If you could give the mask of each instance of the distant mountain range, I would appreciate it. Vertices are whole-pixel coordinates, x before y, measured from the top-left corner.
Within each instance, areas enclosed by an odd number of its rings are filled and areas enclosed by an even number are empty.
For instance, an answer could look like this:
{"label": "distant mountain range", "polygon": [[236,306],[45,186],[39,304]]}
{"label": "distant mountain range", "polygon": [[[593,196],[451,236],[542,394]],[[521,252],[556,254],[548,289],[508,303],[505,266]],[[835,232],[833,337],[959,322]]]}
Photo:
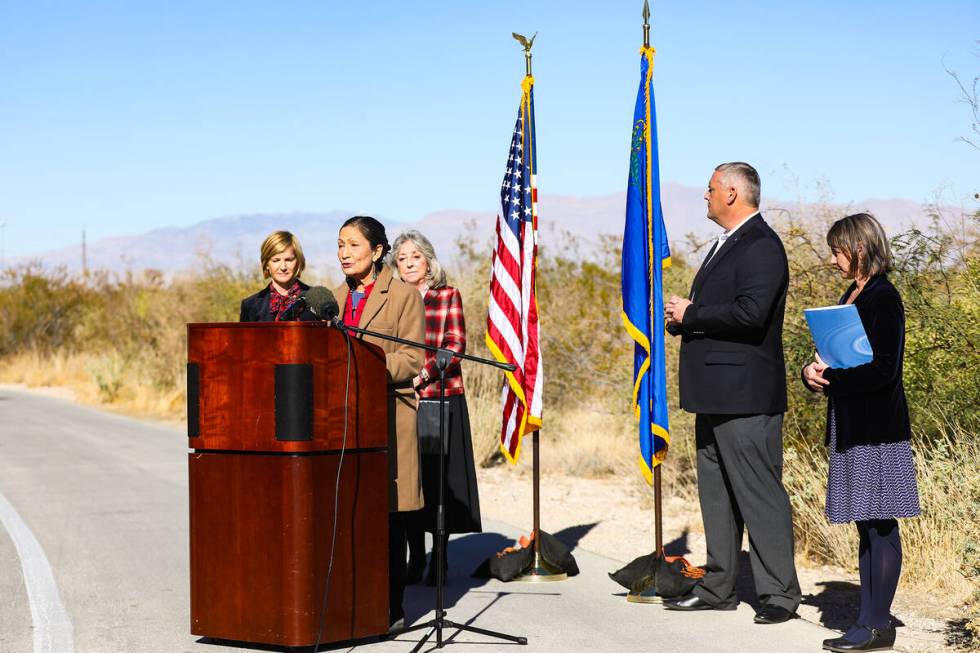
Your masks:
{"label": "distant mountain range", "polygon": [[[336,239],[340,224],[353,213],[335,209],[325,213],[303,212],[240,215],[205,220],[190,226],[155,229],[141,234],[116,236],[87,244],[87,268],[121,272],[155,269],[169,275],[181,271],[191,271],[206,259],[238,267],[258,265],[258,250],[263,239],[273,230],[286,229],[296,234],[302,242],[310,271],[318,276],[337,277]],[[565,250],[569,245],[569,235],[579,242],[578,252],[585,257],[593,249],[600,234],[620,235],[623,229],[625,193],[620,193],[588,198],[542,194],[539,206],[540,243],[543,249],[552,251]],[[489,242],[494,233],[495,213],[448,209],[428,214],[414,222],[398,222],[378,216],[387,226],[390,240],[406,229],[418,229],[429,237],[441,258],[449,263],[454,259],[456,239],[463,237],[478,247]],[[663,188],[663,202],[666,225],[674,251],[685,250],[687,234],[703,240],[717,234],[717,227],[705,217],[704,189],[668,183]],[[874,200],[834,207],[840,215],[863,210],[875,214],[891,233],[913,224],[922,225],[928,222],[924,206],[913,200]],[[39,261],[47,269],[62,267],[74,272],[82,268],[81,245],[51,251],[21,259]],[[803,213],[816,211],[815,205],[773,201],[762,211]]]}

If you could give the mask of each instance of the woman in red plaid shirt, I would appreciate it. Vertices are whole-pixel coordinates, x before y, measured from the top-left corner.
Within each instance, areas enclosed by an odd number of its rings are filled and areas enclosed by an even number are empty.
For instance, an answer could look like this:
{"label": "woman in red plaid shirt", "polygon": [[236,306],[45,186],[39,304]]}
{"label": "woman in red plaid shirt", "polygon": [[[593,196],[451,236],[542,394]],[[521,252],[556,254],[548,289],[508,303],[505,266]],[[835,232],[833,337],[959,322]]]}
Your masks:
{"label": "woman in red plaid shirt", "polygon": [[[414,230],[403,233],[394,241],[392,260],[396,277],[409,284],[416,286],[423,297],[425,308],[427,344],[463,353],[467,343],[461,295],[458,290],[446,284],[446,275],[435,255],[433,246],[425,236]],[[445,372],[446,417],[449,435],[446,452],[446,534],[457,533],[482,532],[482,526],[469,420],[459,359],[454,359]],[[418,420],[418,434],[422,466],[421,475],[426,507],[408,519],[409,560],[406,581],[410,583],[421,581],[425,564],[424,533],[435,533],[439,474],[439,376],[434,353],[427,351],[425,362],[414,384],[419,397]],[[425,578],[427,584],[435,585],[436,567],[431,563]]]}

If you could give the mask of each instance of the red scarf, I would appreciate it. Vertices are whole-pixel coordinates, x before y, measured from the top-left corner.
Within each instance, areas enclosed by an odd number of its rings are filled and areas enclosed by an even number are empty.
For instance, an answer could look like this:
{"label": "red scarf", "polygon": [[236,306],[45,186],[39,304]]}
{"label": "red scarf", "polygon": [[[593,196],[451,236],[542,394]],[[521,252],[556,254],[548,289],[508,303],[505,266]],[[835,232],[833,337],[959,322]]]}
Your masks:
{"label": "red scarf", "polygon": [[294,280],[286,295],[281,295],[274,287],[270,281],[269,290],[270,290],[269,303],[270,310],[274,317],[274,321],[280,321],[281,316],[298,300],[301,292],[301,288],[298,280]]}

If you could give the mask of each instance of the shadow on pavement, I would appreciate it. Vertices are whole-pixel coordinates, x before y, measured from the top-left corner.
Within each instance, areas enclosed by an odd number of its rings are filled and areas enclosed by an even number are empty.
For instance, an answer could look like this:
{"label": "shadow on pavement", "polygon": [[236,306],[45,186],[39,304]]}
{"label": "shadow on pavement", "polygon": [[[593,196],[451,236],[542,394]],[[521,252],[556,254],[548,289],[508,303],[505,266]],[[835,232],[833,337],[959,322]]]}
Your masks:
{"label": "shadow on pavement", "polygon": [[[819,620],[821,624],[830,629],[844,631],[854,625],[860,611],[860,584],[846,581],[828,581],[817,583],[822,589],[819,594],[808,594],[803,597],[802,604],[817,607],[820,613]],[[899,627],[906,625],[899,619],[891,614],[892,626]]]}
{"label": "shadow on pavement", "polygon": [[[444,593],[444,606],[447,610],[455,606],[461,597],[471,590],[486,584],[488,579],[471,577],[473,570],[486,559],[513,543],[513,539],[496,533],[472,533],[450,540],[447,550],[449,568]],[[407,586],[405,596],[406,625],[411,625],[435,607],[436,595],[435,588],[419,584]]]}
{"label": "shadow on pavement", "polygon": [[574,551],[581,539],[597,526],[599,522],[592,523],[578,525],[565,528],[553,534],[556,539],[557,539]]}
{"label": "shadow on pavement", "polygon": [[854,622],[858,614],[860,606],[860,586],[855,583],[844,581],[817,582],[817,586],[822,588],[819,594],[808,594],[803,597],[802,604],[819,608],[819,622],[828,628],[836,630],[847,630]]}
{"label": "shadow on pavement", "polygon": [[666,556],[683,556],[691,552],[688,544],[689,530],[685,528],[683,532],[678,537],[664,545],[664,552]]}

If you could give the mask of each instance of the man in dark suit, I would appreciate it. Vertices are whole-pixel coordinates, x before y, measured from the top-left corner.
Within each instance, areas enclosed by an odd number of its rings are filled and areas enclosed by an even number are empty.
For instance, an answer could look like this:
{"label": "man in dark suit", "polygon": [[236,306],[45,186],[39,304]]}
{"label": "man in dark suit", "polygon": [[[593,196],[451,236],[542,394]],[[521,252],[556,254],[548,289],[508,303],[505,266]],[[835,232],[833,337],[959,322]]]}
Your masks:
{"label": "man in dark suit", "polygon": [[756,623],[781,623],[792,617],[802,597],[795,568],[791,506],[782,482],[782,420],[787,406],[784,358],[781,338],[788,281],[787,259],[780,239],[759,214],[760,179],[755,169],[746,163],[725,163],[716,168],[705,194],[708,218],[724,229],[696,275],[689,298],[672,297],[665,308],[669,333],[682,336],[679,377],[681,408],[696,414],[696,436],[699,495],[707,546],[706,575],[689,596],[665,602],[666,608],[678,610],[735,609],[737,602],[735,587],[743,529],[748,528],[751,562],[757,593],[763,604],[755,618]]}

